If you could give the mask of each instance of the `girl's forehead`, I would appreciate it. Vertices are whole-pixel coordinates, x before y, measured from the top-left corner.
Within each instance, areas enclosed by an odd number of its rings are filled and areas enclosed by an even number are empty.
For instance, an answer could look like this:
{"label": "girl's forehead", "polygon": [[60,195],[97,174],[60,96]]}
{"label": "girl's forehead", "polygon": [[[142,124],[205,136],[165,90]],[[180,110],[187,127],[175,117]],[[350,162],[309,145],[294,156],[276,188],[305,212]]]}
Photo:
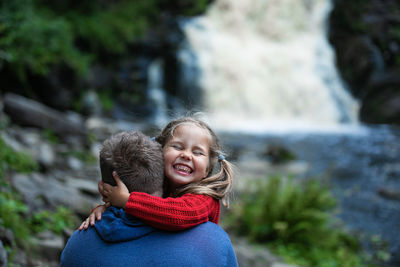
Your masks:
{"label": "girl's forehead", "polygon": [[206,136],[209,141],[211,140],[211,135],[207,129],[197,124],[188,122],[189,123],[183,123],[178,125],[173,129],[171,137],[178,136],[178,135],[184,137],[182,136],[191,135],[202,135]]}

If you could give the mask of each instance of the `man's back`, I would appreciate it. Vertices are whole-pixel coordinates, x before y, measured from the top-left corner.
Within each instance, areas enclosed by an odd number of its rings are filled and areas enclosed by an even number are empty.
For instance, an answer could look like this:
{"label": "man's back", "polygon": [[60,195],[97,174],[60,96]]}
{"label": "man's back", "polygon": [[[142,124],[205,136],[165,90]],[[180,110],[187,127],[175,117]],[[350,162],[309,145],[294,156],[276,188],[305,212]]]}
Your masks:
{"label": "man's back", "polygon": [[60,266],[237,266],[236,258],[228,235],[217,225],[210,222],[204,223],[185,231],[179,232],[170,232],[160,231],[145,225],[116,208],[112,208],[105,213],[102,220],[97,222],[95,226],[85,231],[76,231],[70,239],[63,252]]}

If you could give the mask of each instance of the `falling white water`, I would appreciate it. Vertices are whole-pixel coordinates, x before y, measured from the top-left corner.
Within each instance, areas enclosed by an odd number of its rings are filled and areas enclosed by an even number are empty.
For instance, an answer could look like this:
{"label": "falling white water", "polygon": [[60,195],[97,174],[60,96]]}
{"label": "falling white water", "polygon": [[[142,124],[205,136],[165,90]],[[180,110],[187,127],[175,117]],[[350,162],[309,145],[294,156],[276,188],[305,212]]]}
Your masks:
{"label": "falling white water", "polygon": [[327,128],[345,124],[352,125],[357,124],[358,104],[344,88],[335,66],[335,55],[327,40],[325,23],[331,7],[331,1],[325,0],[216,0],[205,15],[191,20],[184,24],[183,28],[189,43],[198,58],[198,63],[201,70],[201,86],[204,92],[205,107],[210,121],[215,128],[236,130],[241,129],[252,130],[284,128]]}
{"label": "falling white water", "polygon": [[155,60],[149,65],[148,72],[148,86],[147,90],[148,94],[148,101],[152,106],[154,108],[152,122],[156,125],[165,125],[168,121],[166,112],[167,108],[166,98],[165,93],[162,89],[162,82],[163,78],[162,67],[162,60]]}

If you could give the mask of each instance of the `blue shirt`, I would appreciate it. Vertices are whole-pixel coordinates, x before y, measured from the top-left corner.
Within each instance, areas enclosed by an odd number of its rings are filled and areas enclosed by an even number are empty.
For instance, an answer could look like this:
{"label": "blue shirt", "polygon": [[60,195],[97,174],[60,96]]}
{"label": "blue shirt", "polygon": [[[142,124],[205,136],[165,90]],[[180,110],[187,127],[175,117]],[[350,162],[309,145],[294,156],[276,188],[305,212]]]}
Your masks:
{"label": "blue shirt", "polygon": [[69,240],[61,255],[61,266],[177,266],[238,266],[235,253],[228,235],[216,224],[209,222],[201,224],[193,228],[179,232],[169,232],[158,230],[144,224],[139,220],[127,214],[121,209],[110,207],[103,215],[101,221],[97,221],[94,227],[80,231],[76,230]]}

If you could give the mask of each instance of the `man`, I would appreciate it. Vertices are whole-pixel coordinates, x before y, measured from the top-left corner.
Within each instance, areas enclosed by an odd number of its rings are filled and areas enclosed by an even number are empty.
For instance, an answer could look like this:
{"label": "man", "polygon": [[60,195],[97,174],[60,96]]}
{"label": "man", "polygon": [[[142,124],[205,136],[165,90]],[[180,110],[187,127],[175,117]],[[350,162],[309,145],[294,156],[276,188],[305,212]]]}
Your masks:
{"label": "man", "polygon": [[[121,209],[110,207],[102,216],[101,220],[96,222],[95,226],[83,231],[77,231],[72,235],[62,253],[61,260],[61,266],[207,266],[237,266],[236,258],[228,235],[216,224],[209,222],[201,224],[191,229],[180,232],[169,232],[158,230],[146,225],[134,217],[127,214]],[[102,180],[109,183],[113,180],[112,171],[116,171],[129,190],[143,192],[158,196],[162,195],[164,171],[163,165],[162,148],[158,143],[138,132],[123,132],[106,140],[100,153],[100,164],[102,175]]]}

